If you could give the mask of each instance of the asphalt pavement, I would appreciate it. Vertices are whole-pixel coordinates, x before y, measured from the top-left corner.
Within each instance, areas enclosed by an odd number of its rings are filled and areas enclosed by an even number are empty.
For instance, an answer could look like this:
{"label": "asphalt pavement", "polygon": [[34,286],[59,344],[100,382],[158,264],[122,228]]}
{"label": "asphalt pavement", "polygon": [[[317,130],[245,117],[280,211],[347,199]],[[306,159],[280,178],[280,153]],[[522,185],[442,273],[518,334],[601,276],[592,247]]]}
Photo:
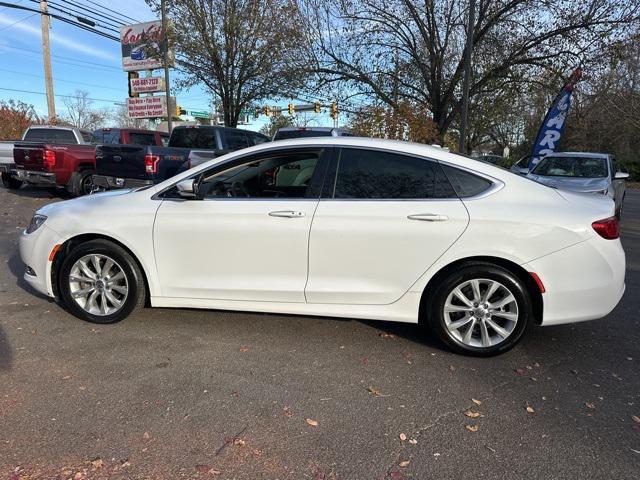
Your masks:
{"label": "asphalt pavement", "polygon": [[0,479],[166,479],[189,478],[240,479],[394,479],[639,479],[640,471],[640,189],[627,192],[621,235],[627,255],[627,289],[621,304],[605,319],[573,325],[532,329],[518,347],[504,355],[486,360],[453,355],[416,326],[381,322],[196,310],[148,309],[116,325],[97,326],[75,319],[50,300],[33,293],[21,278],[23,270],[17,247],[19,234],[39,206],[61,199],[44,190],[0,190]]}

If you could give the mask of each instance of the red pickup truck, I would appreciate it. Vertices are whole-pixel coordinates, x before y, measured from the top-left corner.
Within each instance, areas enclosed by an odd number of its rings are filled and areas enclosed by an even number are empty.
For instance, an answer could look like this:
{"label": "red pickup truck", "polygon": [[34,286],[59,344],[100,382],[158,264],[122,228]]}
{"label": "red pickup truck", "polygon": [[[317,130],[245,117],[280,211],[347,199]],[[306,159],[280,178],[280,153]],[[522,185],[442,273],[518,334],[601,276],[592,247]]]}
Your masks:
{"label": "red pickup truck", "polygon": [[95,152],[96,144],[137,144],[162,146],[167,134],[147,130],[127,129],[99,129],[92,133],[74,128],[47,125],[30,127],[23,136],[23,141],[14,144],[13,155],[15,166],[11,172],[11,177],[15,180],[12,185],[19,187],[22,182],[38,185],[45,185],[64,188],[74,196],[89,194],[92,188],[91,177],[95,172]]}

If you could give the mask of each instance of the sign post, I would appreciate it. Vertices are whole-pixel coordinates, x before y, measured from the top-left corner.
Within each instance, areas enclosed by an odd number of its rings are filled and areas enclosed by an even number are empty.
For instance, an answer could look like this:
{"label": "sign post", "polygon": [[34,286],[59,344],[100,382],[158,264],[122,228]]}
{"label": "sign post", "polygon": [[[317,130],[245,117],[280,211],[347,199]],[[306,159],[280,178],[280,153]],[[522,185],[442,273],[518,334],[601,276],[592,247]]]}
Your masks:
{"label": "sign post", "polygon": [[[166,0],[161,0],[161,22],[162,28],[164,35],[163,50],[164,66],[164,72],[166,88],[166,95],[169,96],[170,94],[169,61],[168,44],[168,38],[166,34],[167,29],[166,8]],[[170,135],[172,131],[172,116],[171,114],[167,116],[168,122],[168,131]]]}

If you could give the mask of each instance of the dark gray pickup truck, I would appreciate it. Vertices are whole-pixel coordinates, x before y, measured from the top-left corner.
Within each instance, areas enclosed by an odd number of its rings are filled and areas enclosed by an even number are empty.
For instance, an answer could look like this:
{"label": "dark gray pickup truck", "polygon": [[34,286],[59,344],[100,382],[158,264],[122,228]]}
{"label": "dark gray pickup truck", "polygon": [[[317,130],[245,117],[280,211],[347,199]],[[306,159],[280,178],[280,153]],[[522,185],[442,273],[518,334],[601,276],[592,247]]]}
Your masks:
{"label": "dark gray pickup truck", "polygon": [[158,183],[186,169],[226,153],[269,141],[268,137],[259,133],[240,129],[215,126],[178,126],[173,129],[167,147],[132,145],[99,145],[96,149],[96,164],[93,185],[95,190],[118,188],[131,188]]}

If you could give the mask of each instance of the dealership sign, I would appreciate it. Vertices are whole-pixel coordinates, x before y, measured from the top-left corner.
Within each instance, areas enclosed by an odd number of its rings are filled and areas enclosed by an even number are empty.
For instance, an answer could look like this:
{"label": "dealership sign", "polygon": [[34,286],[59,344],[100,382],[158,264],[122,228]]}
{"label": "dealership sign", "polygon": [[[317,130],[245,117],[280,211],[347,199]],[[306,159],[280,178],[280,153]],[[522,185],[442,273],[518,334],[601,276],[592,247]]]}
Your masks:
{"label": "dealership sign", "polygon": [[146,93],[161,92],[165,91],[165,83],[164,78],[160,77],[147,77],[145,78],[132,78],[130,81],[131,91],[135,93]]}
{"label": "dealership sign", "polygon": [[[150,70],[164,67],[162,59],[154,55],[159,55],[161,47],[166,40],[166,35],[162,28],[162,24],[160,20],[155,21],[125,26],[120,28],[120,35],[123,69],[126,71]],[[172,52],[169,52],[170,63],[173,57]]]}
{"label": "dealership sign", "polygon": [[129,118],[152,118],[167,117],[167,103],[166,96],[146,96],[148,97],[131,98],[127,98],[127,114]]}

